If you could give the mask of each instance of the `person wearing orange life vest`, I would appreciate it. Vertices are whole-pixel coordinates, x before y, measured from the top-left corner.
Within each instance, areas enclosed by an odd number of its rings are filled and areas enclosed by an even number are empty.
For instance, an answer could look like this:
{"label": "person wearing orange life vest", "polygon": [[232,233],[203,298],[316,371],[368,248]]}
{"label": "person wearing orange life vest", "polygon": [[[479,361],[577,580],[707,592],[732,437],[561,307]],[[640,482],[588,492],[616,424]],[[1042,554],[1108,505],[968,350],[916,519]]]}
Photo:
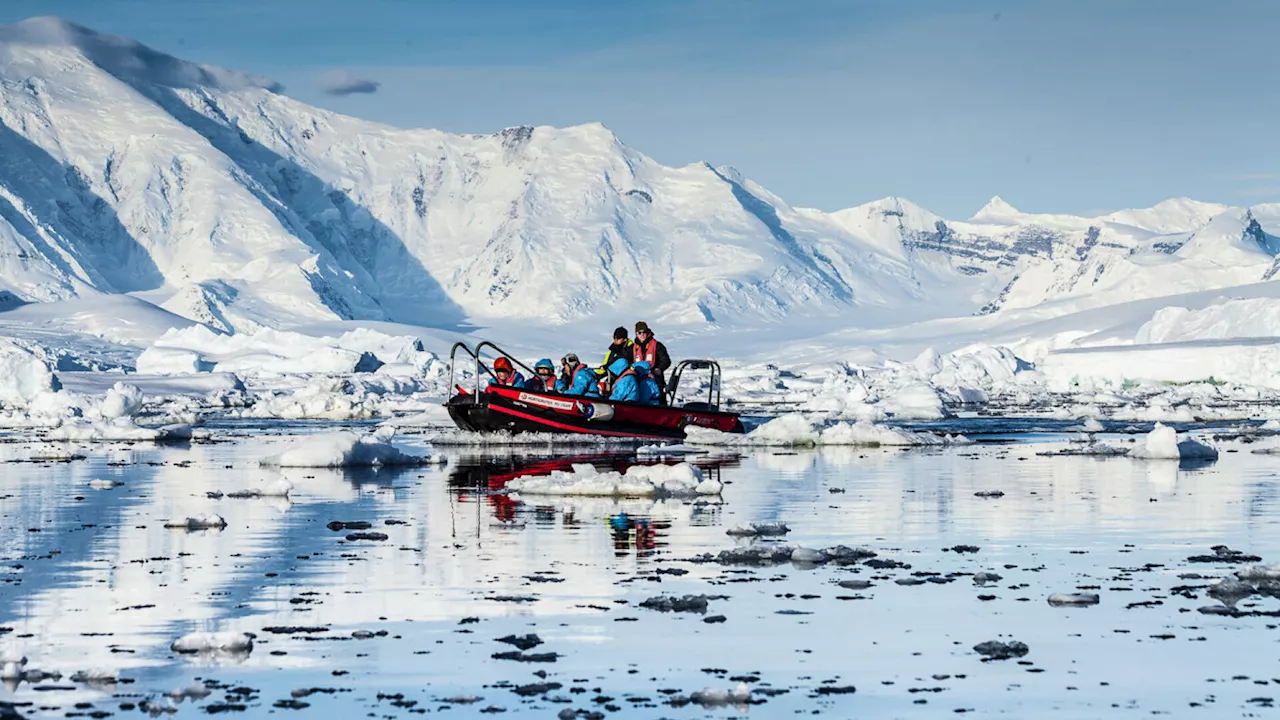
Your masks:
{"label": "person wearing orange life vest", "polygon": [[671,360],[665,345],[656,339],[652,331],[645,321],[640,321],[635,324],[635,340],[632,347],[633,355],[632,359],[633,363],[644,362],[650,366],[650,375],[657,384],[659,404],[667,405],[666,393],[665,372],[671,367]]}
{"label": "person wearing orange life vest", "polygon": [[555,369],[551,360],[547,358],[542,358],[534,366],[535,375],[528,380],[525,385],[526,389],[538,392],[556,392],[557,379],[555,375]]}
{"label": "person wearing orange life vest", "polygon": [[493,373],[495,377],[489,378],[486,384],[486,389],[495,385],[501,386],[524,387],[525,381],[522,375],[515,370],[510,360],[506,356],[502,356],[495,359],[493,363]]}

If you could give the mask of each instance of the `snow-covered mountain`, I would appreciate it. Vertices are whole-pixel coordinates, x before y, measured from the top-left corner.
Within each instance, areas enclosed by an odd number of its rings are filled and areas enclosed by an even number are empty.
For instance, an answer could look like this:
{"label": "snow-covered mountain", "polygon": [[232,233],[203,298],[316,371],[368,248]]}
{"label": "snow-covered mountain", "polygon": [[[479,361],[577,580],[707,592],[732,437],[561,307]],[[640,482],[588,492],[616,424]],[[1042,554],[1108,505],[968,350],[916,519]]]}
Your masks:
{"label": "snow-covered mountain", "polygon": [[1280,268],[1280,205],[1234,208],[1182,199],[1094,218],[1021,213],[997,197],[967,221],[948,221],[905,200],[890,198],[833,213],[794,207],[726,166],[666,167],[627,146],[603,126],[511,128],[489,135],[454,135],[432,130],[401,130],[328,112],[292,100],[270,79],[195,64],[57,19],[39,18],[0,28],[0,290],[6,303],[55,300],[104,293],[129,293],[216,328],[239,329],[341,319],[384,320],[439,326],[513,316],[555,325],[613,308],[684,326],[756,324],[800,317],[830,318],[852,327],[879,313],[905,321],[1034,307],[1066,298],[1093,305],[1270,280]]}

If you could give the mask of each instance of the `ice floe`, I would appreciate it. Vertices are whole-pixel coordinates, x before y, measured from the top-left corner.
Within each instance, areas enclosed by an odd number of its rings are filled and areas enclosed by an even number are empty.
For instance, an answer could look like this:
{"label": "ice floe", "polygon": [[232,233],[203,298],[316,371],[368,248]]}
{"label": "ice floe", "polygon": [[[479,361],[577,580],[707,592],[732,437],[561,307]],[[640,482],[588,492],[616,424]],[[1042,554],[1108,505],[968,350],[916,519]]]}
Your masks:
{"label": "ice floe", "polygon": [[686,427],[686,444],[714,446],[816,447],[821,446],[897,446],[901,447],[916,446],[968,444],[969,440],[959,435],[941,435],[913,431],[862,421],[855,422],[829,421],[818,415],[799,413],[791,413],[769,420],[744,435],[727,433],[708,428]]}
{"label": "ice floe", "polygon": [[1149,459],[1183,459],[1214,460],[1218,459],[1218,451],[1213,446],[1190,437],[1179,440],[1176,432],[1172,427],[1157,423],[1155,427],[1130,453],[1130,457]]}
{"label": "ice floe", "polygon": [[182,654],[247,654],[252,651],[254,642],[253,636],[242,632],[193,632],[179,638],[171,644],[170,649],[174,652]]}
{"label": "ice floe", "polygon": [[171,520],[165,523],[165,527],[171,529],[178,529],[191,531],[206,530],[221,530],[227,526],[226,520],[219,515],[210,513],[203,515]]}
{"label": "ice floe", "polygon": [[590,464],[574,464],[571,471],[556,471],[549,475],[519,477],[508,482],[506,488],[522,495],[556,495],[614,497],[685,497],[720,494],[722,487],[721,482],[704,477],[700,469],[687,463],[675,465],[632,465],[624,474],[614,471],[600,472]]}
{"label": "ice floe", "polygon": [[329,468],[365,466],[410,465],[425,464],[433,461],[429,456],[406,453],[397,448],[382,436],[369,434],[362,435],[351,432],[339,432],[308,437],[294,442],[284,452],[262,459],[259,464],[270,467],[296,467]]}

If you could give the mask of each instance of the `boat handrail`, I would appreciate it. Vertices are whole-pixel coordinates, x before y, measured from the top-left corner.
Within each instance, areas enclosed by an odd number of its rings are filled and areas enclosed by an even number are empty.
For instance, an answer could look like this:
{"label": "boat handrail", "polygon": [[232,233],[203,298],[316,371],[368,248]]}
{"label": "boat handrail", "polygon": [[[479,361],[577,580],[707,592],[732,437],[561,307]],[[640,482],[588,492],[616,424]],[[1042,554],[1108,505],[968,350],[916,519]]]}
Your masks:
{"label": "boat handrail", "polygon": [[675,399],[681,377],[685,370],[710,370],[711,377],[708,389],[708,405],[718,410],[722,401],[721,390],[721,369],[718,361],[707,359],[686,359],[681,361],[676,365],[666,389],[668,406],[675,407]]}
{"label": "boat handrail", "polygon": [[450,364],[450,379],[448,387],[448,392],[453,393],[456,386],[454,382],[455,374],[455,370],[456,354],[459,348],[463,350],[475,360],[477,364],[477,389],[479,384],[478,367],[478,358],[476,353],[464,342],[458,341],[451,348],[449,356]]}

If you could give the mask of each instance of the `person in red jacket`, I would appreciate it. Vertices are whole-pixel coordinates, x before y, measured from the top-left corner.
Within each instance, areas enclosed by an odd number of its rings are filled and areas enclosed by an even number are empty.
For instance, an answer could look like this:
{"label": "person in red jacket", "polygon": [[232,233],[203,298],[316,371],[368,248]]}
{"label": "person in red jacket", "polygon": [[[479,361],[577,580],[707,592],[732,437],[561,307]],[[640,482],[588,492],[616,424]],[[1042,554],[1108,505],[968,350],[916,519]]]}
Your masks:
{"label": "person in red jacket", "polygon": [[667,349],[664,344],[657,340],[646,322],[640,321],[635,324],[635,339],[632,347],[633,353],[632,362],[645,362],[649,364],[651,377],[656,381],[659,391],[660,405],[667,405],[665,378],[665,372],[671,367],[671,361]]}

